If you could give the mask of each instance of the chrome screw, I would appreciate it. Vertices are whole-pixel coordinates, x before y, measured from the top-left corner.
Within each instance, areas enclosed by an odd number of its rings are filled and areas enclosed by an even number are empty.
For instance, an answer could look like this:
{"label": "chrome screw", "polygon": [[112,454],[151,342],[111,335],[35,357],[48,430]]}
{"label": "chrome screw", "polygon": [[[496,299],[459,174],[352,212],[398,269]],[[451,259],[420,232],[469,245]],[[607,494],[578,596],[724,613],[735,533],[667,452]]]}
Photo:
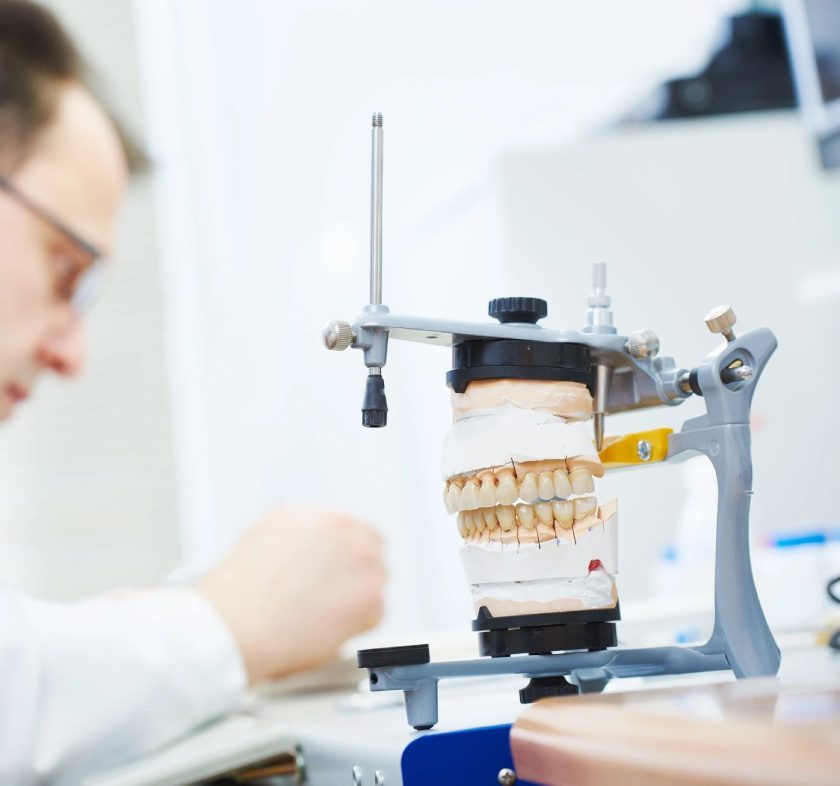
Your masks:
{"label": "chrome screw", "polygon": [[502,786],[512,786],[516,783],[517,777],[515,771],[509,768],[502,768],[498,774],[498,783]]}
{"label": "chrome screw", "polygon": [[322,336],[324,344],[328,350],[342,351],[346,350],[352,343],[355,337],[352,327],[349,323],[339,320],[333,320],[325,326],[322,332]]}
{"label": "chrome screw", "polygon": [[653,358],[659,353],[660,343],[658,336],[653,331],[645,329],[632,333],[625,342],[625,350],[636,359]]}
{"label": "chrome screw", "polygon": [[722,334],[727,342],[731,342],[735,340],[735,335],[732,329],[736,323],[736,317],[732,308],[727,305],[721,305],[714,308],[706,315],[705,320],[707,326],[710,331],[715,334]]}
{"label": "chrome screw", "polygon": [[650,441],[646,440],[640,440],[637,444],[637,454],[640,460],[645,462],[650,460],[652,456],[652,446]]}

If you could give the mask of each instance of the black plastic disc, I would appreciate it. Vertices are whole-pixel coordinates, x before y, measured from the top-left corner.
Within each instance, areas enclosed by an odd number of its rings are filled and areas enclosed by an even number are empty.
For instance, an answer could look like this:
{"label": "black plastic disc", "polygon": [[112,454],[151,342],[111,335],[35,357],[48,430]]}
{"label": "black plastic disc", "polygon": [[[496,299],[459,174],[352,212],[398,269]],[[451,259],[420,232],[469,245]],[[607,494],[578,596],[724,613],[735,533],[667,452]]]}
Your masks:
{"label": "black plastic disc", "polygon": [[607,622],[548,626],[541,626],[504,630],[483,631],[479,633],[479,651],[482,656],[505,657],[520,654],[538,655],[575,650],[597,651],[616,646],[617,640],[615,624]]}
{"label": "black plastic disc", "polygon": [[546,342],[511,339],[472,339],[454,345],[452,349],[453,367],[446,375],[447,384],[457,392],[463,393],[470,381],[496,379],[530,379],[579,382],[591,386],[592,380],[591,357],[590,349],[586,345],[569,342]]}

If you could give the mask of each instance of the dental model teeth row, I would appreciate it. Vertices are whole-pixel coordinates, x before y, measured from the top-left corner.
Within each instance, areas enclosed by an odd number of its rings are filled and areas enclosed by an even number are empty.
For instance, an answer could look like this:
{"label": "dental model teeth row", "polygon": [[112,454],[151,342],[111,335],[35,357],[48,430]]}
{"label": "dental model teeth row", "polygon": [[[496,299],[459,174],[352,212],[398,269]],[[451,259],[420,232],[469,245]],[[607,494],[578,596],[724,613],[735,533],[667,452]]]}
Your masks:
{"label": "dental model teeth row", "polygon": [[593,474],[589,468],[578,467],[567,472],[565,468],[561,467],[551,471],[529,472],[518,482],[512,468],[504,468],[497,471],[484,470],[475,477],[450,479],[444,489],[444,502],[448,513],[452,513],[503,506],[511,506],[519,500],[531,504],[541,501],[566,500],[573,495],[591,494],[594,490]]}
{"label": "dental model teeth row", "polygon": [[530,531],[540,524],[550,527],[557,525],[564,529],[570,529],[576,521],[580,521],[589,517],[596,513],[598,506],[596,496],[587,496],[569,500],[555,500],[551,502],[538,502],[533,505],[522,504],[493,506],[474,510],[459,512],[457,519],[458,530],[462,537],[466,538],[475,533],[500,527],[503,532],[510,532],[516,525]]}

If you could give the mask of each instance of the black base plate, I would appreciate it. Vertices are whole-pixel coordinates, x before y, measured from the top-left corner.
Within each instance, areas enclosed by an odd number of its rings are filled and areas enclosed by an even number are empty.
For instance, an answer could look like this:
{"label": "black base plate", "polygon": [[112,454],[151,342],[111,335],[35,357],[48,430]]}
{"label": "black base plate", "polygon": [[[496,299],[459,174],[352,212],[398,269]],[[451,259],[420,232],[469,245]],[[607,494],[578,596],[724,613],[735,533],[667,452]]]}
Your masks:
{"label": "black base plate", "polygon": [[617,639],[614,621],[620,619],[620,609],[617,603],[615,608],[571,612],[493,617],[484,606],[480,608],[477,618],[472,624],[473,629],[479,633],[479,651],[482,656],[503,657],[519,654],[537,655],[572,650],[600,650],[616,646]]}

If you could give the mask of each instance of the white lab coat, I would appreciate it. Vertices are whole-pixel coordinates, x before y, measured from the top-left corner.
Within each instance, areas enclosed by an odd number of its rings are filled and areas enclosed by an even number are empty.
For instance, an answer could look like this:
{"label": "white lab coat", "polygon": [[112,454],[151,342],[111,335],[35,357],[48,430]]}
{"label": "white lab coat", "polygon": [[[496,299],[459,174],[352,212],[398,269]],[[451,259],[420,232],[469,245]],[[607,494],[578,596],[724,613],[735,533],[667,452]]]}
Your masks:
{"label": "white lab coat", "polygon": [[232,635],[217,613],[191,588],[163,588],[115,596],[108,596],[73,604],[57,604],[34,600],[12,590],[0,591],[0,785],[13,786],[80,784],[84,776],[141,755],[181,735],[198,724],[236,708],[246,687],[246,674]]}

